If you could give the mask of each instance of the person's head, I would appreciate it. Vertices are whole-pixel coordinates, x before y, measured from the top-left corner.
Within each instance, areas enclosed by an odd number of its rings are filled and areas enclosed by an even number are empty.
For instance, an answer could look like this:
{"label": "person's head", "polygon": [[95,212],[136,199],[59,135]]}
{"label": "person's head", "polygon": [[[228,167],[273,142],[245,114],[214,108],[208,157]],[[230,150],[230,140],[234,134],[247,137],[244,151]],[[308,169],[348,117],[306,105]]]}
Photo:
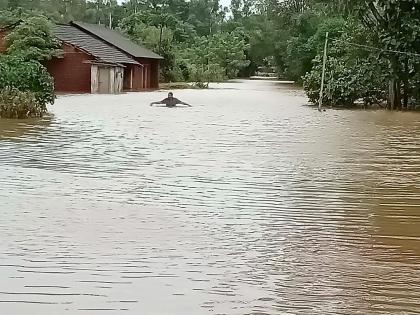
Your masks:
{"label": "person's head", "polygon": [[173,98],[173,93],[171,92],[168,93],[168,98]]}

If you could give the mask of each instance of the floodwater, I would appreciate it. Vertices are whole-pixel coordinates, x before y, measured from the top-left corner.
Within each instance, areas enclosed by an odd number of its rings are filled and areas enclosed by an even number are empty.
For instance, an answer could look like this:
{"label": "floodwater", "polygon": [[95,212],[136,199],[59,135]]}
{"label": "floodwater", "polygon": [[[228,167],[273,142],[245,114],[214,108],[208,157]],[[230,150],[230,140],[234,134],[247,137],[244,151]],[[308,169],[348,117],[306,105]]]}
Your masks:
{"label": "floodwater", "polygon": [[137,93],[114,96],[61,96],[51,109],[52,115],[41,120],[0,122],[0,314],[10,315],[109,314],[239,314],[420,314],[420,114],[403,112],[329,110],[323,114],[307,106],[303,92],[290,86],[271,82],[241,82],[218,85],[209,91],[187,90],[176,92],[175,96],[196,106],[189,108],[172,109],[147,106],[150,102],[165,97],[165,92]]}

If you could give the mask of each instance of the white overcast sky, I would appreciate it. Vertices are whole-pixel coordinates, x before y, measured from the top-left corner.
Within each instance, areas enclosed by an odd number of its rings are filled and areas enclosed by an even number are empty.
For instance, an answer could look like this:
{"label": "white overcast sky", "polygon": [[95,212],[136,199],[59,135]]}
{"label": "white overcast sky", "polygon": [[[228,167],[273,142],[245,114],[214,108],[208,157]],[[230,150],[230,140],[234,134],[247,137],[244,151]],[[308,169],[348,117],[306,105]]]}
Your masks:
{"label": "white overcast sky", "polygon": [[230,0],[221,0],[220,3],[225,6],[229,6],[230,4]]}
{"label": "white overcast sky", "polygon": [[[232,0],[220,0],[220,3],[224,6],[228,6],[230,5],[230,1]],[[125,2],[125,0],[116,0],[120,3]]]}

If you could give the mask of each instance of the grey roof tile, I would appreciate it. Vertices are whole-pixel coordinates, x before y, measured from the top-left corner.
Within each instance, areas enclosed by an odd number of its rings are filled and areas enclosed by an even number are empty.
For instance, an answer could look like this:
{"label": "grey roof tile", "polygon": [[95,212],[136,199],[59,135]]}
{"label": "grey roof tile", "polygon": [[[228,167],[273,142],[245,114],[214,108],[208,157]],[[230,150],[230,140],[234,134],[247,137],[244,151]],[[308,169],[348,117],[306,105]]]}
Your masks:
{"label": "grey roof tile", "polygon": [[70,44],[83,50],[90,54],[96,58],[103,62],[115,64],[140,64],[130,57],[114,47],[87,33],[81,30],[74,26],[70,25],[56,25],[54,29],[55,36],[60,40],[66,43]]}
{"label": "grey roof tile", "polygon": [[164,59],[162,57],[152,51],[141,46],[137,44],[125,37],[120,33],[100,25],[89,24],[80,22],[71,22],[71,24],[76,26],[98,37],[116,47],[134,57],[142,58],[159,59]]}

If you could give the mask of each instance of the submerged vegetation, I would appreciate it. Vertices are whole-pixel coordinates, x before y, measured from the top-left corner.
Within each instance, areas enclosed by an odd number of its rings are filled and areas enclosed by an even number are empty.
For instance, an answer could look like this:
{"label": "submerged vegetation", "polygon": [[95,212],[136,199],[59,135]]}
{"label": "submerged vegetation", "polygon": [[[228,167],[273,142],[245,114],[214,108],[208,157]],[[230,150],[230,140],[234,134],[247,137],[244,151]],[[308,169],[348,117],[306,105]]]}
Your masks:
{"label": "submerged vegetation", "polygon": [[[325,104],[332,106],[354,106],[357,102],[367,106],[379,106],[391,109],[405,109],[418,107],[420,100],[420,3],[416,0],[395,1],[391,0],[286,0],[282,1],[262,0],[231,0],[230,8],[223,7],[218,0],[127,0],[120,4],[115,0],[33,0],[0,0],[0,26],[33,16],[45,16],[54,22],[66,22],[76,20],[107,25],[120,30],[132,39],[155,51],[164,57],[161,66],[161,82],[190,82],[199,87],[207,87],[209,82],[238,77],[248,77],[263,69],[274,69],[278,76],[285,79],[294,80],[303,85],[310,100],[315,104],[319,100],[323,50],[327,31],[329,35],[324,97]],[[8,49],[14,53],[29,45],[48,47],[49,51],[43,58],[49,58],[59,53],[53,41],[24,40],[17,34],[13,45]]]}
{"label": "submerged vegetation", "polygon": [[36,98],[35,93],[29,91],[23,92],[18,90],[18,89],[6,87],[6,88],[0,90],[0,118],[5,118],[20,119],[32,117],[42,117],[46,111],[46,107],[41,104]]}
{"label": "submerged vegetation", "polygon": [[30,60],[25,60],[20,57],[6,56],[0,56],[0,118],[17,118],[40,117],[47,111],[47,104],[53,104],[55,99],[53,80],[45,68],[38,61]]}

